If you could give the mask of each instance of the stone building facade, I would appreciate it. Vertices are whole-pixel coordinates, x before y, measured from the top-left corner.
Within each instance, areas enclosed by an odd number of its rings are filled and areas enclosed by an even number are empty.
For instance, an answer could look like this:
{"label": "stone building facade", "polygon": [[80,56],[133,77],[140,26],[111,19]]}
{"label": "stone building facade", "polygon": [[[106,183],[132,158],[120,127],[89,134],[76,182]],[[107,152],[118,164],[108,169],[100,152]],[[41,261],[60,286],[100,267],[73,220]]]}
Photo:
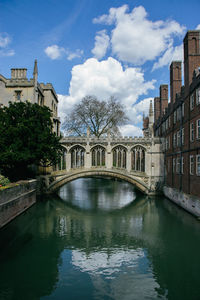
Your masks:
{"label": "stone building facade", "polygon": [[60,121],[57,113],[58,109],[58,98],[56,93],[51,83],[44,84],[38,82],[38,71],[37,62],[35,59],[33,75],[33,78],[29,79],[27,77],[27,69],[23,68],[15,68],[11,69],[11,78],[6,78],[0,74],[0,106],[8,106],[10,101],[12,102],[25,101],[29,101],[32,103],[36,103],[42,106],[46,106],[50,108],[52,112],[53,131],[58,135],[60,135]]}
{"label": "stone building facade", "polygon": [[184,39],[184,85],[182,86],[182,61],[173,61],[170,66],[170,100],[168,104],[168,85],[160,85],[160,97],[154,98],[154,119],[155,117],[154,130],[155,136],[164,138],[165,164],[165,185],[164,192],[166,196],[193,213],[200,216],[200,127],[200,30],[188,31]]}

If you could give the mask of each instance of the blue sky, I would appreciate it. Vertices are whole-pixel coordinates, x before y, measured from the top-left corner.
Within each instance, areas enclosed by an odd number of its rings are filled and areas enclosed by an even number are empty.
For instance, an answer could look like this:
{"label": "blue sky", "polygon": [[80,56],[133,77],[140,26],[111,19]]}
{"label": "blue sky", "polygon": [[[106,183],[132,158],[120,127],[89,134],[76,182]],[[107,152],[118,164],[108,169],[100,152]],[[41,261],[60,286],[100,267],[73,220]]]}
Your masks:
{"label": "blue sky", "polygon": [[28,77],[32,77],[34,58],[38,60],[39,82],[51,82],[59,95],[60,105],[59,110],[61,118],[85,95],[92,94],[101,99],[105,99],[113,95],[124,105],[130,119],[129,123],[122,128],[122,135],[132,135],[141,134],[142,111],[147,112],[150,99],[158,94],[159,84],[169,83],[169,62],[182,59],[182,41],[186,31],[196,29],[200,22],[199,14],[200,8],[199,0],[184,1],[178,0],[163,1],[159,0],[146,1],[96,0],[49,0],[43,1],[15,0],[0,0],[0,74],[10,78],[10,67],[26,67],[28,71]]}

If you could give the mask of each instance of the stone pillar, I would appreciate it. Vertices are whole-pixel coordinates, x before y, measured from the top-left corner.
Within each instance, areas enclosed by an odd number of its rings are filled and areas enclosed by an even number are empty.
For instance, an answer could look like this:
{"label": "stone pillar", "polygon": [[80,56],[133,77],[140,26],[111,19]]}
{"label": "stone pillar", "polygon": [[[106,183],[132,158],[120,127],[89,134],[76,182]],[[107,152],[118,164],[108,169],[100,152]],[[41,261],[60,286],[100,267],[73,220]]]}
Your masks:
{"label": "stone pillar", "polygon": [[89,139],[87,142],[85,156],[85,168],[91,168],[91,164],[92,166],[91,161],[91,154],[90,150]]}
{"label": "stone pillar", "polygon": [[68,172],[71,168],[71,153],[69,152],[67,152],[66,157],[66,169]]}
{"label": "stone pillar", "polygon": [[130,148],[127,152],[127,163],[126,168],[129,173],[131,170],[131,153]]}
{"label": "stone pillar", "polygon": [[106,154],[106,168],[111,169],[112,167],[112,154],[110,142],[108,142],[108,145],[106,151],[107,149]]}

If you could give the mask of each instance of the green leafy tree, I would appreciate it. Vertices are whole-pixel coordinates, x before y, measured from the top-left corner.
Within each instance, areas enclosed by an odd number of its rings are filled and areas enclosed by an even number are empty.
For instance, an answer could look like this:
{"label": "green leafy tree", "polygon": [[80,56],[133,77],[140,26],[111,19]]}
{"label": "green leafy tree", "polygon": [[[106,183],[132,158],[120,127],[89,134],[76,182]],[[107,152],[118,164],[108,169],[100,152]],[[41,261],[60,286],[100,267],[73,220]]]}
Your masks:
{"label": "green leafy tree", "polygon": [[0,170],[2,174],[8,177],[12,180],[22,179],[28,177],[28,170],[30,165],[33,165],[47,167],[57,163],[62,153],[62,147],[59,142],[60,138],[55,135],[52,130],[51,112],[49,108],[40,106],[37,104],[32,104],[28,102],[11,103],[10,101],[9,107],[0,108]]}
{"label": "green leafy tree", "polygon": [[119,135],[119,126],[125,124],[128,119],[124,111],[123,107],[114,97],[110,97],[109,101],[99,101],[96,97],[92,96],[87,96],[82,99],[80,103],[74,106],[73,110],[67,115],[63,127],[67,134],[72,134],[81,135],[85,134],[88,128],[89,128],[91,134],[99,138],[101,136],[108,133],[108,132],[112,135]]}

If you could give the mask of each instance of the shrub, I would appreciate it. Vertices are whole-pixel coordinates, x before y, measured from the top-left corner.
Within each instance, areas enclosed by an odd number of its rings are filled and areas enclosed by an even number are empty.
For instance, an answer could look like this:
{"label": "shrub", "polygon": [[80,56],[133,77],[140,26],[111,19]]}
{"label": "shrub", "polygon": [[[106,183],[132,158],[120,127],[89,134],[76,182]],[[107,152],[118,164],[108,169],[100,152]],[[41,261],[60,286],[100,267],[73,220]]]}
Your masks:
{"label": "shrub", "polygon": [[10,183],[9,179],[5,177],[2,175],[0,175],[0,187],[3,186],[5,186],[9,184]]}

